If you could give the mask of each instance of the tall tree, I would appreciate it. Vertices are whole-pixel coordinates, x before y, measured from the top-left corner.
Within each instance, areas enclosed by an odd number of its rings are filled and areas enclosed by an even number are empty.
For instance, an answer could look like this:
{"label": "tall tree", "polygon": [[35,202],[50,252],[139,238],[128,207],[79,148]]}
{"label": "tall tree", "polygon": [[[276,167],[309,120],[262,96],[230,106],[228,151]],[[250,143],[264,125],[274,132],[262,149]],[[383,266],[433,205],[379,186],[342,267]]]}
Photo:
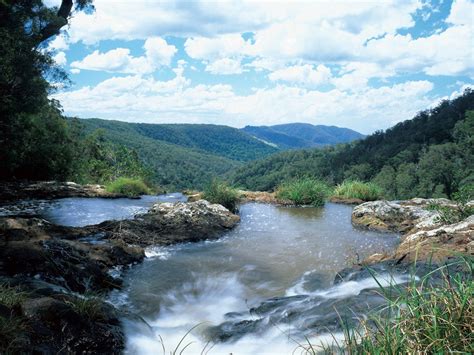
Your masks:
{"label": "tall tree", "polygon": [[[57,145],[64,145],[68,141],[67,131],[63,126],[59,105],[47,98],[53,89],[49,81],[59,82],[67,79],[65,72],[57,66],[52,58],[52,53],[48,51],[46,41],[58,34],[68,22],[74,10],[92,9],[92,0],[63,0],[59,7],[46,7],[41,0],[0,0],[0,72],[0,147],[0,179],[25,178],[33,179],[40,177],[36,162],[32,158],[52,161],[46,166],[42,165],[41,178],[49,177],[58,178],[62,171],[66,171],[60,162],[68,161],[64,157],[67,147],[59,159],[56,153],[60,150]],[[38,157],[37,151],[42,152],[43,156]]]}

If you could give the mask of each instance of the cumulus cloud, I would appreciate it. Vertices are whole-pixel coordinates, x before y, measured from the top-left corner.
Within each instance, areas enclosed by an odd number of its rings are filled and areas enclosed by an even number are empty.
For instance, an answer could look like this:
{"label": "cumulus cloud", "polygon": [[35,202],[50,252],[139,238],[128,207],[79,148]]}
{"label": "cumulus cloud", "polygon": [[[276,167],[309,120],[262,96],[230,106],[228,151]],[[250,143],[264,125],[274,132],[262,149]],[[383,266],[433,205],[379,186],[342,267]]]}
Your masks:
{"label": "cumulus cloud", "polygon": [[269,75],[269,79],[273,81],[284,81],[292,83],[302,84],[308,86],[315,86],[328,83],[331,78],[331,70],[324,65],[318,65],[315,69],[313,65],[306,64],[304,65],[299,65],[291,66],[281,69],[277,70],[273,72]]}
{"label": "cumulus cloud", "polygon": [[191,81],[183,76],[183,66],[178,66],[175,70],[175,78],[167,81],[160,81],[153,78],[136,75],[124,77],[113,77],[96,85],[58,94],[54,97],[59,99],[68,113],[85,117],[97,116],[106,118],[140,122],[202,122],[240,126],[248,124],[274,124],[292,121],[298,121],[316,124],[335,124],[350,127],[366,133],[378,129],[385,128],[395,123],[412,117],[414,113],[427,107],[433,99],[428,96],[434,85],[428,81],[414,81],[351,93],[335,89],[325,92],[284,85],[278,85],[272,88],[257,89],[249,95],[236,94],[230,85],[191,85]]}
{"label": "cumulus cloud", "polygon": [[130,54],[130,50],[126,48],[118,48],[102,53],[97,50],[87,56],[80,61],[75,61],[71,63],[71,67],[79,69],[138,74],[146,74],[154,71],[161,66],[169,66],[173,57],[177,51],[176,47],[168,44],[165,40],[159,37],[151,37],[144,42],[145,56],[135,57]]}
{"label": "cumulus cloud", "polygon": [[240,60],[233,59],[229,58],[223,58],[215,61],[211,63],[206,66],[205,70],[213,74],[227,75],[232,74],[239,74],[243,72],[243,68],[242,68]]}

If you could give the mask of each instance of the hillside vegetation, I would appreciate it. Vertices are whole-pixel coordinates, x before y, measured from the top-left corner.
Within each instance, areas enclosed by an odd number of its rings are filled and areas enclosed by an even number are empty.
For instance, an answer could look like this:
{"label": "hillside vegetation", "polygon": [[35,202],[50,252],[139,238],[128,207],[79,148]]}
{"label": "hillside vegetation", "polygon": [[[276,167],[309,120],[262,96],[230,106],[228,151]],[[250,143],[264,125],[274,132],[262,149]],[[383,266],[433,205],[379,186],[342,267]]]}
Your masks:
{"label": "hillside vegetation", "polygon": [[246,126],[241,130],[275,146],[282,150],[315,147],[319,147],[341,143],[344,143],[363,138],[363,135],[355,131],[349,129],[332,126],[318,125],[313,125],[305,123],[292,123],[270,126]]}
{"label": "hillside vegetation", "polygon": [[123,122],[94,119],[80,120],[86,132],[100,132],[104,139],[117,145],[124,146],[136,152],[141,161],[146,165],[149,172],[149,178],[153,183],[169,190],[187,188],[203,188],[216,176],[221,176],[240,165],[240,162],[212,154],[205,151],[182,146],[155,139],[142,134],[138,125]]}
{"label": "hillside vegetation", "polygon": [[445,100],[434,108],[419,113],[411,120],[404,121],[385,131],[378,131],[364,139],[347,144],[318,149],[310,149],[282,152],[262,160],[250,163],[238,169],[231,177],[232,182],[239,187],[256,190],[274,190],[281,182],[304,176],[321,178],[332,184],[338,184],[345,180],[373,181],[384,189],[386,198],[398,198],[442,196],[450,197],[460,186],[474,183],[474,113],[469,111],[474,110],[474,91],[467,89],[462,96],[452,100]]}

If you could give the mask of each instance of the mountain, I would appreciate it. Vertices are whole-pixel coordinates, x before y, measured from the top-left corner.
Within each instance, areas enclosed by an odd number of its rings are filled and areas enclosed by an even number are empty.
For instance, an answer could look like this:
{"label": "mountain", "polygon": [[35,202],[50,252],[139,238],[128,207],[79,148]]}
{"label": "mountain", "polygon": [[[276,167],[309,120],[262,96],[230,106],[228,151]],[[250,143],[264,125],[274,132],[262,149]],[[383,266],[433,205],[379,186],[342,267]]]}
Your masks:
{"label": "mountain", "polygon": [[97,119],[81,119],[85,133],[91,133],[97,130],[101,130],[106,140],[134,149],[146,165],[151,169],[154,182],[168,189],[197,188],[202,188],[214,177],[221,176],[245,162],[265,157],[278,150],[237,129],[225,126],[209,125],[177,124],[146,124]]}
{"label": "mountain", "polygon": [[364,135],[350,129],[333,126],[317,125],[313,125],[305,123],[292,123],[270,126],[246,126],[241,130],[269,144],[282,150],[315,147],[319,147],[341,143],[347,143],[364,137]]}
{"label": "mountain", "polygon": [[[340,146],[333,146],[317,149],[292,150],[278,153],[264,159],[249,163],[239,168],[229,177],[235,186],[254,190],[272,190],[282,182],[300,176],[311,176],[324,179],[331,183],[339,183],[346,179],[371,180],[383,187],[387,193],[387,197],[406,198],[416,195],[423,197],[451,196],[459,187],[468,184],[474,184],[474,91],[467,88],[464,94],[455,99],[442,101],[437,107],[418,113],[413,119],[401,122],[384,132],[378,131],[363,139]],[[292,128],[288,133],[300,132],[302,140],[313,136]]]}

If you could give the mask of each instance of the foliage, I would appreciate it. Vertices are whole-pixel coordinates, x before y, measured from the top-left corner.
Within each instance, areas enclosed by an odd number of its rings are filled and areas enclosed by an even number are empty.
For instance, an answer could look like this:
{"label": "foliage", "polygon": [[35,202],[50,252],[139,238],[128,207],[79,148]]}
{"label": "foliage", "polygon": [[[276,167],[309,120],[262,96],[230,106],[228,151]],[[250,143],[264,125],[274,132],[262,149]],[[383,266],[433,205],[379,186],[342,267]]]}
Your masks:
{"label": "foliage", "polygon": [[427,274],[417,283],[414,277],[406,287],[398,286],[394,291],[388,288],[382,288],[382,292],[388,303],[387,308],[381,313],[373,314],[368,321],[362,321],[362,326],[358,329],[351,328],[343,322],[345,339],[344,344],[338,344],[341,352],[352,354],[391,354],[406,353],[410,354],[421,353],[472,353],[474,349],[474,304],[473,259],[468,259],[463,261],[464,266],[468,268],[467,275],[464,271],[451,274],[446,266],[441,268],[442,280],[439,284],[430,283],[433,272]]}
{"label": "foliage", "polygon": [[[64,71],[56,65],[52,57],[54,53],[48,50],[45,40],[59,33],[59,29],[66,24],[72,8],[72,1],[71,7],[49,8],[39,0],[31,1],[0,1],[0,79],[0,160],[0,179],[65,179],[70,172],[70,165],[72,151],[69,144],[72,137],[68,131],[57,102],[47,98],[59,83],[67,83],[67,77]],[[75,1],[75,9],[80,10],[90,7],[91,0]]]}
{"label": "foliage", "polygon": [[283,200],[289,200],[298,205],[307,205],[320,206],[324,205],[326,199],[330,193],[330,189],[327,184],[323,182],[310,177],[306,177],[286,182],[282,184],[277,188],[276,193],[277,198]]}
{"label": "foliage", "polygon": [[437,107],[419,113],[413,119],[402,122],[384,132],[379,131],[361,140],[342,145],[323,148],[281,152],[261,160],[249,163],[230,174],[230,179],[234,185],[251,190],[272,190],[282,182],[303,174],[314,178],[321,177],[330,183],[338,184],[346,179],[368,181],[373,181],[385,191],[387,198],[436,197],[445,197],[452,198],[454,193],[464,185],[474,182],[474,115],[474,90],[466,89],[464,94],[455,99],[442,101]]}
{"label": "foliage", "polygon": [[345,181],[336,187],[334,192],[334,196],[347,199],[359,199],[365,201],[373,201],[382,198],[383,194],[382,190],[379,186],[375,184],[370,182],[366,183],[359,181]]}
{"label": "foliage", "polygon": [[136,179],[121,177],[106,186],[106,190],[112,193],[122,194],[131,197],[137,197],[146,194],[150,194],[151,192],[150,188],[140,179]]}
{"label": "foliage", "polygon": [[238,191],[229,186],[224,182],[214,179],[206,188],[203,195],[204,199],[212,203],[220,204],[228,209],[234,213],[237,209],[237,204],[239,197]]}
{"label": "foliage", "polygon": [[137,152],[139,158],[151,173],[147,178],[150,182],[164,187],[168,190],[189,188],[196,189],[204,189],[210,180],[218,176],[222,176],[227,172],[240,165],[240,162],[209,153],[205,151],[172,144],[141,134],[138,130],[139,126],[129,123],[94,119],[80,120],[86,133],[92,133],[98,129],[102,129],[104,139],[115,144],[124,146]]}

